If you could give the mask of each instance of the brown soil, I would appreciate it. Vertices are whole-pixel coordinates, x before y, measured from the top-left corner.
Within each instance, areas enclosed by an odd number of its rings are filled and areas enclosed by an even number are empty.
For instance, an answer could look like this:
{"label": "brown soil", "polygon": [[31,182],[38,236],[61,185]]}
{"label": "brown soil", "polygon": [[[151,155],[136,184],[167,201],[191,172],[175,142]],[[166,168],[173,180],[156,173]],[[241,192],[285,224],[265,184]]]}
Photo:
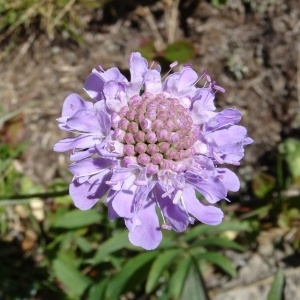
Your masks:
{"label": "brown soil", "polygon": [[242,124],[248,128],[249,134],[255,142],[246,149],[246,155],[239,172],[242,179],[249,181],[255,171],[268,167],[264,159],[273,156],[276,148],[284,137],[299,134],[300,122],[299,106],[300,94],[300,5],[298,0],[228,0],[226,7],[216,8],[206,1],[187,0],[180,3],[178,18],[165,18],[163,1],[149,1],[150,14],[155,20],[156,27],[162,40],[149,22],[149,10],[136,10],[134,6],[118,6],[114,16],[109,8],[95,14],[89,29],[83,35],[83,44],[78,46],[62,38],[51,43],[44,35],[30,35],[26,42],[12,50],[11,54],[1,61],[0,85],[1,101],[4,111],[12,111],[22,107],[25,118],[28,145],[21,164],[22,170],[37,183],[47,185],[56,177],[66,177],[67,155],[54,153],[51,149],[55,143],[66,135],[58,129],[55,119],[60,116],[62,104],[65,97],[73,91],[84,96],[83,83],[90,71],[100,63],[105,68],[116,66],[122,69],[127,69],[127,60],[131,51],[135,51],[145,40],[154,39],[158,48],[163,41],[185,39],[193,43],[196,49],[196,55],[192,62],[195,69],[201,73],[205,68],[216,82],[227,90],[225,94],[218,93],[216,102],[219,108],[234,106],[243,112]]}
{"label": "brown soil", "polygon": [[[177,23],[170,18],[166,20],[163,14],[164,7],[161,2],[154,2],[150,8],[162,38],[167,41],[166,31],[175,28],[172,40],[187,39],[195,45],[196,55],[192,62],[196,70],[201,71],[205,68],[217,82],[226,89],[226,93],[217,95],[217,103],[218,107],[234,106],[243,111],[243,124],[248,128],[250,136],[254,139],[255,143],[247,149],[243,165],[239,172],[244,178],[249,179],[254,169],[262,168],[260,159],[273,151],[282,138],[298,130],[300,123],[297,89],[297,66],[300,60],[300,38],[300,8],[297,0],[270,0],[266,1],[250,0],[248,1],[229,1],[224,8],[216,8],[204,1],[184,1],[179,10],[181,14]],[[85,79],[93,67],[101,63],[104,68],[115,66],[126,70],[129,53],[136,50],[145,40],[156,39],[156,34],[150,27],[146,16],[129,7],[121,7],[115,23],[109,15],[109,11],[100,18],[93,19],[90,30],[83,35],[84,43],[79,47],[63,39],[50,43],[45,36],[30,36],[26,43],[13,49],[12,53],[1,62],[0,87],[4,111],[11,111],[29,104],[30,108],[24,108],[27,136],[29,143],[23,166],[26,173],[40,183],[48,183],[52,178],[61,174],[59,167],[66,164],[65,155],[58,155],[52,151],[53,144],[64,136],[57,128],[55,119],[59,116],[64,98],[72,91],[84,95],[82,88]]]}

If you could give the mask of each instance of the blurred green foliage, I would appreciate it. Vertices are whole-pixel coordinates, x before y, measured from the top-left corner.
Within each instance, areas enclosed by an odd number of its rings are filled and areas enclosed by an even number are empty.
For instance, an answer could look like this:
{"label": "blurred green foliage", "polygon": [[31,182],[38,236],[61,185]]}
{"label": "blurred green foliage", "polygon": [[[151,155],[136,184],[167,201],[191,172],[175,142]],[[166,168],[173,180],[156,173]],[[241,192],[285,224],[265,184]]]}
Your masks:
{"label": "blurred green foliage", "polygon": [[186,63],[192,60],[196,52],[193,44],[184,40],[180,40],[182,41],[177,41],[166,46],[165,50],[159,51],[156,50],[153,41],[148,41],[143,44],[138,50],[142,55],[144,57],[149,61],[158,60],[163,66],[165,62],[166,63],[171,63],[175,61],[182,63]]}

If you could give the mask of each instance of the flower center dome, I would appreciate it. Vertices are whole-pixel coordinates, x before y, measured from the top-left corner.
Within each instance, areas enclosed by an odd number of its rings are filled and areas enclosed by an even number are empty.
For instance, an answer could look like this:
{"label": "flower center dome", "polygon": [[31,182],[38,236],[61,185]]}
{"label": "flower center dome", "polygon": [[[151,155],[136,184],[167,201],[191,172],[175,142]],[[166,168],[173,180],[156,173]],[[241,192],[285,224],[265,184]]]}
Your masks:
{"label": "flower center dome", "polygon": [[199,128],[194,125],[188,109],[182,106],[178,99],[168,97],[163,94],[159,94],[154,97],[151,93],[147,92],[140,96],[135,96],[130,99],[127,106],[122,107],[119,112],[112,115],[112,126],[114,129],[113,137],[124,145],[124,156],[122,161],[125,166],[133,163],[141,165],[146,167],[148,173],[154,174],[161,170],[171,170],[178,173],[186,170],[188,164],[189,158],[193,157],[195,151],[193,146],[198,138]]}

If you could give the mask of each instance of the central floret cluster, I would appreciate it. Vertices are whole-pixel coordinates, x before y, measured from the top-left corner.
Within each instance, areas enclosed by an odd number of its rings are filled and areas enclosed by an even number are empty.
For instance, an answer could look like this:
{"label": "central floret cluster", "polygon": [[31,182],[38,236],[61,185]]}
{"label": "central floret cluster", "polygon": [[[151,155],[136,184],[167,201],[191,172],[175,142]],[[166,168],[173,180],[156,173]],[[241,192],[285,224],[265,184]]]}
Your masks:
{"label": "central floret cluster", "polygon": [[[188,65],[162,79],[159,66],[152,68],[140,53],[132,53],[129,62],[131,78],[130,82],[116,67],[105,70],[100,66],[98,70],[94,69],[85,81],[85,90],[92,99],[92,102],[83,100],[78,94],[72,94],[67,97],[63,105],[62,116],[58,119],[60,128],[79,135],[75,137],[63,139],[54,146],[55,151],[62,152],[71,150],[70,159],[74,162],[68,167],[73,176],[69,191],[75,204],[79,209],[86,210],[94,206],[100,199],[107,204],[109,219],[123,218],[129,233],[131,243],[149,250],[157,247],[162,239],[162,229],[171,229],[181,233],[196,219],[205,224],[214,225],[220,224],[223,218],[223,212],[214,204],[227,197],[227,191],[238,191],[240,184],[238,178],[231,170],[220,166],[227,164],[238,165],[244,154],[244,146],[252,142],[243,126],[235,125],[241,120],[241,113],[236,109],[227,108],[220,112],[215,112],[214,99],[216,91],[224,92],[224,88],[218,87],[206,72],[200,76]],[[199,89],[196,84],[202,79],[206,81]],[[203,196],[200,200],[196,197],[195,190]],[[161,221],[157,215],[158,211],[161,215]],[[173,62],[171,69],[178,64]]]}
{"label": "central floret cluster", "polygon": [[174,98],[167,98],[164,94],[159,94],[155,96],[148,92],[140,96],[133,96],[129,101],[127,106],[122,107],[118,113],[113,113],[111,117],[112,127],[115,128],[113,135],[115,139],[124,144],[124,154],[123,163],[125,167],[131,164],[139,164],[146,167],[147,173],[151,174],[155,174],[160,170],[171,170],[178,173],[185,171],[189,163],[188,159],[192,158],[195,153],[193,146],[198,139],[199,131],[198,127],[193,125],[193,121],[188,110],[181,105],[178,99]]}

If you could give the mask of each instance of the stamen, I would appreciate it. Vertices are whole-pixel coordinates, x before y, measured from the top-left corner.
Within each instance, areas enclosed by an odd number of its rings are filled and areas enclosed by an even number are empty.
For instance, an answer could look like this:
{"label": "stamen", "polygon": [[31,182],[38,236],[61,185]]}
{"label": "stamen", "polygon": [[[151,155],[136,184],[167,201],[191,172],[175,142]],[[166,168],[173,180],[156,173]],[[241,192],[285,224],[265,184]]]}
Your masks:
{"label": "stamen", "polygon": [[213,156],[217,161],[218,163],[223,164],[224,162],[224,160],[216,154],[214,152]]}
{"label": "stamen", "polygon": [[163,223],[161,227],[164,229],[169,230],[171,230],[171,226],[167,225],[166,222],[166,221],[160,206],[157,200],[156,203],[158,207],[162,217],[163,221]]}
{"label": "stamen", "polygon": [[135,180],[133,183],[138,186],[144,186],[148,185],[148,182],[145,180]]}
{"label": "stamen", "polygon": [[175,188],[173,187],[171,187],[171,189],[163,194],[162,193],[162,198],[164,198],[168,196],[172,193],[174,192]]}
{"label": "stamen", "polygon": [[179,201],[182,195],[182,190],[177,190],[177,191],[174,198],[173,199],[173,204],[178,204]]}
{"label": "stamen", "polygon": [[119,183],[116,181],[106,181],[104,182],[108,185],[116,185]]}
{"label": "stamen", "polygon": [[103,171],[104,170],[98,170],[98,171],[87,174],[81,175],[74,175],[74,178],[77,179],[83,177],[92,176],[97,174]]}
{"label": "stamen", "polygon": [[173,68],[178,65],[178,62],[176,61],[172,63],[169,65],[170,68],[168,72],[163,76],[162,80],[164,80],[166,76],[170,73]]}
{"label": "stamen", "polygon": [[100,71],[105,72],[105,70],[103,68],[101,64],[99,64],[98,67]]}

